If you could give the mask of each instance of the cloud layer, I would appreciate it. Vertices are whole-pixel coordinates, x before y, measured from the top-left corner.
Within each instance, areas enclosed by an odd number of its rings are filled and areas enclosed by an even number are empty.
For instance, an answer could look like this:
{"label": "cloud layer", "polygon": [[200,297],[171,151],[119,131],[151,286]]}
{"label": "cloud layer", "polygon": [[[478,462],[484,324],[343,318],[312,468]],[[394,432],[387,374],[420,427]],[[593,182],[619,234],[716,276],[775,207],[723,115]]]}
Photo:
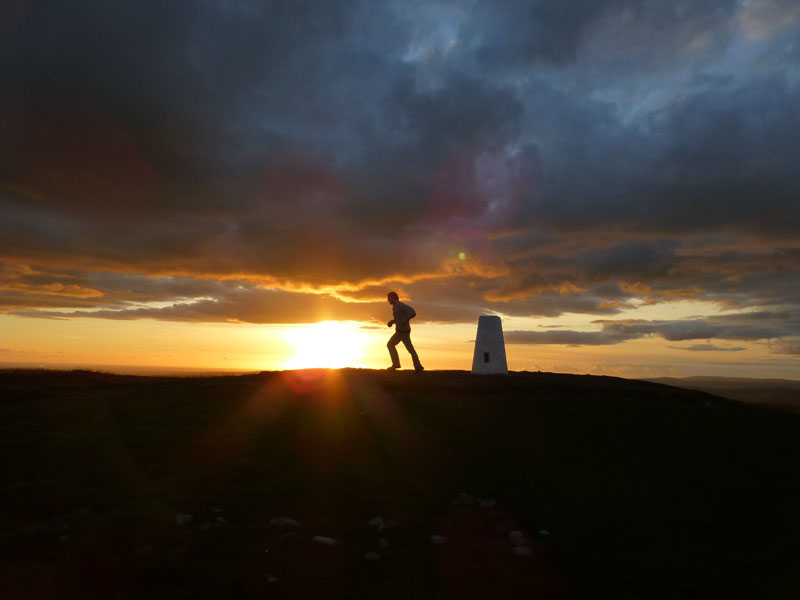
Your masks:
{"label": "cloud layer", "polygon": [[[0,311],[31,316],[83,316],[207,321],[300,322],[324,318],[378,319],[388,287],[400,289],[437,322],[471,322],[484,311],[516,316],[598,315],[601,331],[512,332],[516,343],[606,344],[649,335],[675,340],[772,340],[774,352],[797,353],[800,297],[800,112],[800,11],[791,0],[708,0],[673,5],[653,0],[448,2],[180,1],[166,4],[100,0],[67,7],[61,2],[30,0],[0,14]],[[677,299],[708,301],[741,315],[784,315],[760,326],[709,321],[616,322],[608,319],[636,303],[657,303]]]}

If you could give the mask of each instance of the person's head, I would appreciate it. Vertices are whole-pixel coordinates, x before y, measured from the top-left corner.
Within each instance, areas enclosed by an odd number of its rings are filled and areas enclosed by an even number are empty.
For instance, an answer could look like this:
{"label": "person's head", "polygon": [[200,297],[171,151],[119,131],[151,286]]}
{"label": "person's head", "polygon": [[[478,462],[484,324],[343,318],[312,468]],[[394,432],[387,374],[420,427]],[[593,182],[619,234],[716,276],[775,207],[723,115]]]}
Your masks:
{"label": "person's head", "polygon": [[390,291],[387,295],[388,302],[393,305],[397,302],[399,301],[399,297],[397,293],[393,291]]}

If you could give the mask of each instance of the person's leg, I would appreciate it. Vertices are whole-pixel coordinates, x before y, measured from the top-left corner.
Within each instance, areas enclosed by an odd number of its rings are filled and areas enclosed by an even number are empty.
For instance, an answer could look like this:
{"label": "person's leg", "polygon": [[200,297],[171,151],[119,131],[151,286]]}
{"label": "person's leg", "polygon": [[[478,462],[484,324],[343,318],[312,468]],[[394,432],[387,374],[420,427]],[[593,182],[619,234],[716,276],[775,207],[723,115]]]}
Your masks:
{"label": "person's leg", "polygon": [[405,347],[411,356],[415,370],[420,371],[424,369],[424,368],[421,364],[416,351],[411,341],[410,336],[410,332],[405,332],[401,339]]}
{"label": "person's leg", "polygon": [[401,338],[398,331],[394,333],[387,343],[387,347],[389,352],[392,363],[392,367],[396,368],[400,368],[400,363],[398,354],[396,349],[396,345],[401,341]]}

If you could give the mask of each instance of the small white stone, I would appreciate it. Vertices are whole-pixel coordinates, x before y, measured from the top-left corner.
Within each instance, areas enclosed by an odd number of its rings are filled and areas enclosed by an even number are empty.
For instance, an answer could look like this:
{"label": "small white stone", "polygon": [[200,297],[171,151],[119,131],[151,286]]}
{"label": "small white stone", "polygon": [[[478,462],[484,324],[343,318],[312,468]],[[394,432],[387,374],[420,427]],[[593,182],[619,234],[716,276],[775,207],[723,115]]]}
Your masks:
{"label": "small white stone", "polygon": [[283,528],[291,528],[300,527],[301,523],[293,519],[285,517],[278,517],[270,520],[270,525],[274,527]]}
{"label": "small white stone", "polygon": [[175,518],[176,524],[183,526],[193,523],[194,517],[190,514],[182,513],[178,513]]}
{"label": "small white stone", "polygon": [[477,503],[480,499],[470,494],[464,492],[460,492],[458,496],[453,502],[453,503],[462,505],[467,506],[471,506]]}
{"label": "small white stone", "polygon": [[313,540],[323,545],[330,546],[335,546],[339,541],[331,537],[323,536],[313,536]]}
{"label": "small white stone", "polygon": [[439,545],[445,544],[448,540],[449,539],[445,536],[437,535],[431,535],[430,539],[432,543]]}
{"label": "small white stone", "polygon": [[375,528],[376,532],[380,533],[389,528],[386,522],[382,517],[378,516],[370,520],[367,524],[374,528]]}
{"label": "small white stone", "polygon": [[515,530],[509,532],[508,537],[510,543],[514,546],[518,547],[527,545],[528,541],[527,540],[521,531]]}
{"label": "small white stone", "polygon": [[526,545],[516,546],[512,548],[513,554],[517,556],[529,556],[533,553],[530,547]]}
{"label": "small white stone", "polygon": [[378,546],[382,549],[386,550],[390,547],[390,543],[384,538],[382,538],[378,540]]}
{"label": "small white stone", "polygon": [[380,562],[381,559],[379,554],[375,552],[367,552],[364,556],[364,560],[367,561],[376,562]]}

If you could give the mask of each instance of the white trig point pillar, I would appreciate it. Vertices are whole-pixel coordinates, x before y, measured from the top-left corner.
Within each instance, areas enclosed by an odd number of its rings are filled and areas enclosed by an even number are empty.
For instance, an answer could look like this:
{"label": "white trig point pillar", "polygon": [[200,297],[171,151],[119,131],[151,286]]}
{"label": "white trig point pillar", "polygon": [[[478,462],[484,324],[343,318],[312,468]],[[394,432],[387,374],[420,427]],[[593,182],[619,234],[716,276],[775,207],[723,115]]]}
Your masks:
{"label": "white trig point pillar", "polygon": [[472,369],[472,374],[498,374],[507,375],[508,371],[501,320],[499,316],[479,316]]}

